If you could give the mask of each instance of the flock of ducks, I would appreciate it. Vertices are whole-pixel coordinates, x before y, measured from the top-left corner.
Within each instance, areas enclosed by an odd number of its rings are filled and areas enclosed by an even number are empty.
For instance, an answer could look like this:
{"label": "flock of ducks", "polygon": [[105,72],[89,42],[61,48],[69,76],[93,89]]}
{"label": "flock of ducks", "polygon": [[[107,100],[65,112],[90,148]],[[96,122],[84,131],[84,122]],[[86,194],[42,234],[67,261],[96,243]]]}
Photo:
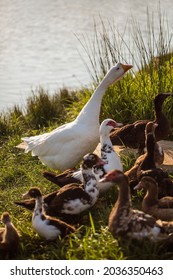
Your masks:
{"label": "flock of ducks", "polygon": [[[48,171],[43,172],[43,176],[50,181],[59,186],[58,190],[44,195],[38,187],[30,188],[21,201],[15,201],[16,204],[32,211],[32,227],[39,235],[47,240],[54,240],[59,236],[63,237],[72,232],[76,231],[75,227],[69,222],[97,203],[100,194],[104,195],[112,186],[117,185],[119,190],[117,199],[109,217],[108,227],[115,238],[120,237],[139,239],[147,238],[154,240],[171,239],[173,232],[173,184],[167,172],[162,170],[160,166],[163,162],[164,152],[157,141],[167,138],[170,132],[170,125],[162,110],[163,101],[172,94],[162,93],[157,95],[154,100],[155,120],[141,120],[131,124],[124,125],[111,119],[106,119],[99,125],[99,119],[101,102],[104,94],[109,85],[121,79],[132,66],[119,63],[110,69],[93,94],[74,121],[59,127],[51,132],[40,135],[22,138],[26,144],[25,152],[31,151],[33,156],[38,156],[42,163],[53,169],[64,171],[60,174],[53,173]],[[8,212],[3,212],[1,219],[6,228],[0,228],[0,250],[12,253],[19,244],[19,233],[12,223]],[[115,152],[114,145],[118,145],[138,149],[139,155],[133,167],[124,173],[120,156]],[[142,203],[141,210],[133,209],[131,201],[131,193],[144,189],[145,194]],[[100,156],[93,152],[97,146],[100,141]],[[79,169],[74,168],[81,161]]]}

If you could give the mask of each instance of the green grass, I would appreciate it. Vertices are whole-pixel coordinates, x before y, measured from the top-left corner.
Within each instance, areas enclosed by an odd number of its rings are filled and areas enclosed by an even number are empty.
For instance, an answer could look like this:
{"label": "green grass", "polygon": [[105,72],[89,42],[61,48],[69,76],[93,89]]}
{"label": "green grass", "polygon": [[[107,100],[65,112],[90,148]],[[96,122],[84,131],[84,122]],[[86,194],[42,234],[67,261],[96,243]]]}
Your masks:
{"label": "green grass", "polygon": [[[170,51],[171,37],[165,29],[165,23],[162,16],[159,17],[159,33],[156,37],[149,13],[147,13],[147,30],[148,38],[147,42],[143,42],[143,35],[138,24],[133,20],[130,27],[133,44],[125,42],[123,35],[118,33],[114,25],[108,24],[108,28],[103,21],[101,31],[95,24],[95,35],[94,42],[85,37],[82,43],[89,56],[92,65],[88,66],[93,80],[93,85],[89,89],[82,88],[77,91],[71,91],[67,89],[63,89],[51,95],[42,88],[36,89],[27,100],[26,108],[21,109],[19,105],[0,115],[0,212],[9,211],[12,216],[13,222],[21,234],[20,249],[14,258],[19,259],[94,259],[173,259],[172,249],[165,244],[154,244],[146,240],[140,243],[129,240],[114,239],[107,229],[109,214],[117,197],[116,187],[105,194],[91,210],[82,216],[76,233],[70,235],[62,240],[58,239],[54,242],[46,242],[33,231],[31,224],[31,212],[16,206],[13,202],[21,199],[22,194],[32,186],[39,186],[44,194],[56,190],[57,186],[47,180],[42,176],[42,172],[47,169],[38,159],[16,148],[21,141],[21,136],[35,135],[50,131],[56,127],[74,119],[90,97],[101,78],[110,67],[118,61],[132,63],[135,67],[135,71],[129,73],[119,82],[109,87],[103,99],[100,117],[100,122],[106,118],[112,118],[125,124],[141,119],[153,119],[154,115],[153,100],[156,95],[161,92],[173,92],[173,73],[172,69],[173,57]],[[172,132],[169,139],[173,139],[173,97],[169,96],[164,105],[164,109],[172,128]],[[135,158],[133,154],[121,157],[125,172],[133,165]],[[143,196],[139,193],[132,197],[133,206],[138,208]],[[140,58],[138,63],[136,57]]]}
{"label": "green grass", "polygon": [[[19,143],[19,137],[16,135],[5,141],[1,149],[0,160],[1,169],[0,172],[0,186],[1,190],[0,197],[0,214],[4,211],[9,211],[12,216],[13,222],[19,231],[21,236],[20,247],[18,252],[15,256],[16,259],[65,259],[69,260],[88,259],[163,259],[172,259],[173,255],[169,252],[168,248],[163,246],[163,244],[156,245],[149,242],[135,243],[129,240],[122,241],[114,239],[111,234],[107,229],[108,217],[114,203],[117,197],[117,190],[114,188],[104,195],[92,209],[81,217],[79,225],[77,227],[77,232],[68,236],[62,240],[58,239],[53,242],[47,242],[37,235],[32,228],[31,221],[32,213],[29,211],[15,205],[13,202],[21,199],[22,195],[32,186],[39,186],[44,194],[57,189],[57,186],[47,180],[42,176],[42,172],[47,169],[37,158],[33,157],[29,154],[25,154],[14,146]],[[122,160],[125,170],[131,167],[135,159],[131,154],[128,156],[123,156]],[[136,194],[132,199],[134,207],[140,204],[142,197]]]}

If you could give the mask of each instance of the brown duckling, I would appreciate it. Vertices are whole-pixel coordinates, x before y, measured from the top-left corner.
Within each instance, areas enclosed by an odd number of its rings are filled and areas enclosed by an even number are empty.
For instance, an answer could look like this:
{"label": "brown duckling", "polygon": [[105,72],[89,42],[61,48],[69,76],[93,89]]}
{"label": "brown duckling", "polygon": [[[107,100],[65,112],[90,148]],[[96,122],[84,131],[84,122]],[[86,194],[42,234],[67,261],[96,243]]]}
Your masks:
{"label": "brown duckling", "polygon": [[[123,145],[130,148],[134,148],[138,149],[139,153],[143,153],[145,145],[145,127],[149,120],[140,120],[130,124],[128,124],[120,128],[116,128],[111,134],[110,137],[113,145],[118,145],[123,146]],[[171,95],[171,93],[161,93],[156,96],[154,100],[155,114],[155,118],[152,123],[157,123],[158,127],[156,128],[155,133],[156,141],[163,140],[167,138],[170,133],[170,126],[169,122],[167,118],[164,114],[162,110],[162,106],[165,99]]]}
{"label": "brown duckling", "polygon": [[[154,154],[153,156],[156,167],[160,166],[163,163],[164,159],[164,153],[163,149],[160,144],[156,141],[156,130],[158,126],[158,124],[151,121],[149,122],[148,122],[145,128],[145,145],[146,149],[149,149],[148,145],[152,145],[150,143],[146,143],[148,142],[147,137],[148,134],[151,133],[153,134],[153,142],[154,150]],[[143,155],[141,155],[141,160],[139,156],[138,162],[139,161],[143,161],[146,155],[146,153]],[[143,156],[143,160],[142,158]]]}
{"label": "brown duckling", "polygon": [[155,138],[153,133],[151,132],[147,134],[146,141],[146,148],[147,150],[144,157],[142,161],[139,165],[137,171],[137,179],[140,175],[141,171],[151,169],[156,168],[155,157],[154,159],[155,142]]}
{"label": "brown duckling", "polygon": [[[97,200],[99,195],[99,191],[97,185],[97,181],[93,173],[93,166],[101,166],[105,164],[105,162],[99,158],[96,154],[88,154],[84,156],[83,161],[81,167],[83,179],[84,184],[69,184],[54,192],[43,196],[45,207],[46,213],[50,215],[65,215],[63,216],[70,215],[77,215],[90,208],[95,204]],[[19,202],[15,202],[15,204],[22,206],[28,209],[33,210],[35,206],[35,199],[31,199],[33,200],[28,200]]]}
{"label": "brown duckling", "polygon": [[152,240],[157,240],[164,239],[168,237],[168,233],[173,233],[173,226],[169,226],[168,221],[164,226],[160,220],[158,221],[150,215],[138,210],[132,208],[128,178],[123,172],[117,170],[113,170],[104,176],[104,178],[100,181],[109,181],[113,182],[119,186],[119,191],[118,198],[110,214],[109,219],[108,227],[111,232],[115,238],[120,237],[125,237],[125,238],[129,237],[133,239],[137,239],[140,240],[144,238],[148,238]]}
{"label": "brown duckling", "polygon": [[155,179],[149,176],[144,176],[135,188],[137,190],[143,189],[147,192],[142,202],[142,211],[149,214],[153,216],[157,219],[166,220],[164,221],[169,221],[173,220],[173,197],[168,196],[160,199],[158,199],[158,185]]}
{"label": "brown duckling", "polygon": [[8,212],[4,212],[1,217],[1,221],[5,224],[5,227],[0,229],[0,251],[2,251],[5,253],[9,253],[10,256],[14,255],[19,245],[19,238],[20,238],[19,234],[17,230],[11,221],[11,218]]}
{"label": "brown duckling", "polygon": [[[130,169],[125,172],[125,175],[127,175],[130,181],[133,180],[137,180],[137,172],[139,167],[145,158],[146,154],[146,153],[144,154],[139,156],[136,160],[134,164]],[[163,162],[164,158],[164,154],[163,150],[159,144],[157,142],[155,145],[154,155],[154,159],[156,167],[159,167]]]}
{"label": "brown duckling", "polygon": [[[145,129],[145,139],[146,137],[145,144],[147,150],[145,154],[139,156],[136,160],[133,167],[124,173],[128,176],[128,177],[130,181],[135,180],[136,182],[137,178],[137,173],[140,166],[140,169],[142,165],[147,169],[153,167],[158,167],[163,163],[164,159],[164,153],[162,147],[156,142],[155,137],[155,130],[158,125],[153,123],[154,122],[148,122]],[[153,154],[153,150],[154,148],[154,152]],[[144,164],[145,162],[145,166]]]}
{"label": "brown duckling", "polygon": [[34,199],[35,201],[35,208],[32,217],[32,225],[34,229],[39,235],[47,240],[54,240],[59,236],[64,237],[68,234],[75,231],[75,228],[68,224],[58,219],[49,216],[45,214],[43,204],[43,200],[41,192],[39,188],[31,188],[27,193],[22,196],[25,198],[30,197]]}
{"label": "brown duckling", "polygon": [[146,170],[142,170],[139,177],[138,178],[138,182],[140,181],[142,177],[147,176],[153,177],[156,181],[158,184],[158,198],[161,198],[167,196],[173,196],[173,182],[169,176],[168,172],[165,171],[160,168],[154,168],[152,169]]}

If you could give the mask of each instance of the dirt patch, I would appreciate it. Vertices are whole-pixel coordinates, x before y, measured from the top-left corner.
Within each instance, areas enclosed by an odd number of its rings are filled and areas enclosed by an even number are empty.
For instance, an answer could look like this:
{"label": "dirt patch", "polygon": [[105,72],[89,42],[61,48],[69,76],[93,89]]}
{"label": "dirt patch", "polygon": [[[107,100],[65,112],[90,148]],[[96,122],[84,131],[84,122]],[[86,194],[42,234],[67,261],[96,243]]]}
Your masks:
{"label": "dirt patch", "polygon": [[164,161],[162,167],[164,169],[170,172],[173,172],[173,141],[162,141],[164,140],[160,141],[159,142],[162,147],[164,151]]}

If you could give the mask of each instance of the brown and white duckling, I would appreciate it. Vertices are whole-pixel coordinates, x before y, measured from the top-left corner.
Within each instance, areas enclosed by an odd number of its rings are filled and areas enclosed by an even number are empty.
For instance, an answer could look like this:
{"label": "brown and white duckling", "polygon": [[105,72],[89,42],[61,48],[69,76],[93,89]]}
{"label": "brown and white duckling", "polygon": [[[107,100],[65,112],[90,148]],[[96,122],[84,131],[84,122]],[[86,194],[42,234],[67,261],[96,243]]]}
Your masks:
{"label": "brown and white duckling", "polygon": [[[69,184],[54,192],[43,196],[44,201],[45,205],[46,213],[49,213],[51,215],[61,215],[59,214],[75,215],[79,214],[93,206],[97,200],[99,195],[99,191],[97,185],[97,181],[94,175],[92,170],[94,165],[102,165],[106,163],[95,154],[88,154],[83,157],[83,162],[81,166],[82,173],[83,179],[84,184]],[[28,209],[33,210],[35,204],[35,200],[25,200],[27,201],[15,202],[15,204],[22,206]]]}
{"label": "brown and white duckling", "polygon": [[[113,145],[117,145],[124,146],[132,148],[137,148],[140,154],[143,153],[145,145],[145,127],[149,120],[140,120],[130,124],[128,124],[120,128],[115,129],[115,131],[111,133],[110,139],[111,139]],[[156,141],[163,140],[167,138],[170,133],[170,126],[169,122],[167,118],[164,114],[162,110],[162,106],[165,99],[171,95],[171,93],[162,93],[157,95],[154,99],[155,114],[155,118],[152,123],[157,123],[158,127],[156,128],[155,133]]]}
{"label": "brown and white duckling", "polygon": [[8,212],[4,212],[1,217],[1,221],[5,224],[5,227],[0,229],[0,251],[7,252],[11,253],[9,254],[14,254],[17,249],[18,249],[19,241],[20,237],[18,232],[17,230],[11,221],[11,218]]}
{"label": "brown and white duckling", "polygon": [[166,196],[173,196],[173,182],[169,176],[169,173],[165,171],[160,168],[152,168],[154,169],[144,170],[146,171],[141,171],[140,175],[138,179],[138,183],[142,178],[142,177],[147,176],[153,177],[156,181],[158,185],[158,197],[159,199]]}
{"label": "brown and white duckling", "polygon": [[160,199],[158,199],[158,185],[155,179],[149,176],[144,176],[140,181],[136,187],[134,189],[138,190],[143,189],[146,191],[145,197],[143,198],[142,205],[142,209],[144,212],[149,214],[153,216],[157,219],[166,220],[164,221],[169,221],[173,220],[173,197],[168,196]]}
{"label": "brown and white duckling", "polygon": [[165,239],[165,234],[173,232],[173,228],[168,229],[167,225],[163,226],[161,221],[157,221],[155,218],[150,215],[138,210],[132,208],[131,202],[130,191],[127,175],[126,177],[122,171],[114,170],[105,175],[105,177],[100,181],[109,181],[113,182],[119,186],[119,193],[118,198],[110,214],[108,226],[110,230],[114,237],[129,237],[133,239],[138,239],[140,240],[144,238],[148,238],[152,240],[156,240],[162,238],[162,234]]}
{"label": "brown and white duckling", "polygon": [[[100,135],[101,153],[101,159],[103,159],[106,163],[102,166],[95,166],[94,171],[96,177],[98,181],[109,171],[116,169],[123,171],[123,166],[119,156],[115,151],[111,142],[110,139],[109,135],[111,130],[116,127],[122,126],[122,123],[119,123],[111,119],[106,119],[101,123],[99,131]],[[43,174],[44,177],[49,180],[61,187],[67,184],[72,183],[81,183],[82,181],[82,173],[80,169],[76,171],[68,169],[64,172],[58,175],[54,173],[46,171]],[[106,191],[111,187],[111,183],[98,183],[98,187],[101,194],[102,193]]]}
{"label": "brown and white duckling", "polygon": [[30,197],[34,199],[35,199],[35,207],[32,218],[32,224],[33,228],[39,235],[47,240],[54,240],[59,236],[64,237],[68,234],[75,231],[75,228],[68,224],[60,220],[46,215],[44,211],[42,194],[39,188],[33,187],[27,193],[23,195],[23,198],[27,198]]}

